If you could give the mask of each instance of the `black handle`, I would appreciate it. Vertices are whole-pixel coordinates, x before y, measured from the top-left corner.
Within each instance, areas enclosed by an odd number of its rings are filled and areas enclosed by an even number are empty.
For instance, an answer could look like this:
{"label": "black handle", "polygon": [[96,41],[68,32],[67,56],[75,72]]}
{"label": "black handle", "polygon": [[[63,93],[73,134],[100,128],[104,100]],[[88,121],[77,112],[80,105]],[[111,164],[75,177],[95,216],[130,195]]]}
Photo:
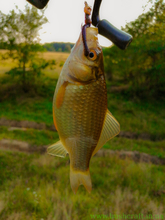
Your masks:
{"label": "black handle", "polygon": [[100,34],[112,41],[113,43],[121,49],[126,49],[128,45],[132,42],[132,38],[133,39],[131,35],[123,31],[118,29],[115,27],[110,23],[106,20],[105,19],[101,20],[100,21],[99,15],[99,11],[102,0],[95,0],[92,17],[92,24],[97,27],[98,27],[99,34]]}
{"label": "black handle", "polygon": [[27,0],[30,4],[31,2],[31,4],[39,9],[43,9],[45,7],[49,0]]}
{"label": "black handle", "polygon": [[128,46],[132,41],[132,36],[129,34],[123,31],[118,29],[115,27],[110,23],[106,20],[105,19],[100,21],[99,22],[97,25],[99,33],[100,34],[112,41],[113,43],[121,49],[125,50]]}
{"label": "black handle", "polygon": [[95,1],[92,14],[92,23],[94,26],[98,26],[97,25],[100,20],[99,15],[99,11],[102,0],[95,0]]}

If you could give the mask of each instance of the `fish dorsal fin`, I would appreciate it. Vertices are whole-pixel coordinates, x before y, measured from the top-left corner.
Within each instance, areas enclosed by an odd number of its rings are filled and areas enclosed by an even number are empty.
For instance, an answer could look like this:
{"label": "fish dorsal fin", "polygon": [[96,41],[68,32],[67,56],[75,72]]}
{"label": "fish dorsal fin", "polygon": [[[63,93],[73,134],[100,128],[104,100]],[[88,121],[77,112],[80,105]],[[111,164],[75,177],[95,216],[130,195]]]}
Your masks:
{"label": "fish dorsal fin", "polygon": [[99,149],[101,149],[104,144],[109,140],[114,137],[118,134],[119,134],[120,130],[120,125],[117,121],[113,116],[109,110],[107,110],[107,111],[104,122],[103,128],[101,133],[100,138],[96,147],[92,155],[93,157]]}
{"label": "fish dorsal fin", "polygon": [[58,141],[58,142],[48,147],[47,152],[49,154],[53,156],[63,157],[67,157],[65,156],[69,153],[67,151],[61,142],[62,141]]}

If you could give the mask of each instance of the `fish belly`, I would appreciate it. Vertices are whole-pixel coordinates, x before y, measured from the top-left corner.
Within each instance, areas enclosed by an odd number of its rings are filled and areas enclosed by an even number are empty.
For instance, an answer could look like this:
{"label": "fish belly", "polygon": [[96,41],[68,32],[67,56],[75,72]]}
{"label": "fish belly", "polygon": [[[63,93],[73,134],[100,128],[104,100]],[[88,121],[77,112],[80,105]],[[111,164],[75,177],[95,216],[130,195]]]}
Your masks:
{"label": "fish belly", "polygon": [[[53,103],[54,114],[57,127],[60,139],[69,153],[71,166],[75,171],[81,171],[83,172],[88,170],[89,166],[90,159],[95,148],[96,148],[102,129],[105,116],[107,109],[107,93],[105,80],[103,76],[96,81],[92,82],[88,84],[74,84],[68,83],[65,89],[64,97],[62,103],[60,107],[56,105],[57,95],[58,91],[55,92]],[[57,86],[57,90],[59,89]]]}

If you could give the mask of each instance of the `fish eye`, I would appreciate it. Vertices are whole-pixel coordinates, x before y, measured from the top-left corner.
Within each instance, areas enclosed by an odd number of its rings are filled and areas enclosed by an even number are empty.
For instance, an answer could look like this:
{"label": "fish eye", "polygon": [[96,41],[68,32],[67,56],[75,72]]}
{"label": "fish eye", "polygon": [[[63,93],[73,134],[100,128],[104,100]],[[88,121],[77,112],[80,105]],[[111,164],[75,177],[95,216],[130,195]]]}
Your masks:
{"label": "fish eye", "polygon": [[97,54],[95,50],[90,50],[89,55],[88,53],[88,58],[93,61],[96,60],[97,56]]}

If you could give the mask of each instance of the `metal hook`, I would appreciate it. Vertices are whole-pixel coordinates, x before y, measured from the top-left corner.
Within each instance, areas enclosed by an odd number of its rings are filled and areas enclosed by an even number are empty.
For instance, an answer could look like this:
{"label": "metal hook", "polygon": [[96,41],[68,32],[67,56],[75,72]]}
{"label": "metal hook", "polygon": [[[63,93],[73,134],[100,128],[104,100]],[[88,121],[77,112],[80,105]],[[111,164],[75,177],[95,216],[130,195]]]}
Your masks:
{"label": "metal hook", "polygon": [[91,23],[92,23],[90,18],[91,12],[91,8],[87,3],[86,1],[85,4],[84,10],[85,14],[85,24],[82,28],[82,38],[84,46],[84,55],[87,56],[88,56],[89,52],[88,45],[87,47],[86,34],[86,28],[90,27]]}

